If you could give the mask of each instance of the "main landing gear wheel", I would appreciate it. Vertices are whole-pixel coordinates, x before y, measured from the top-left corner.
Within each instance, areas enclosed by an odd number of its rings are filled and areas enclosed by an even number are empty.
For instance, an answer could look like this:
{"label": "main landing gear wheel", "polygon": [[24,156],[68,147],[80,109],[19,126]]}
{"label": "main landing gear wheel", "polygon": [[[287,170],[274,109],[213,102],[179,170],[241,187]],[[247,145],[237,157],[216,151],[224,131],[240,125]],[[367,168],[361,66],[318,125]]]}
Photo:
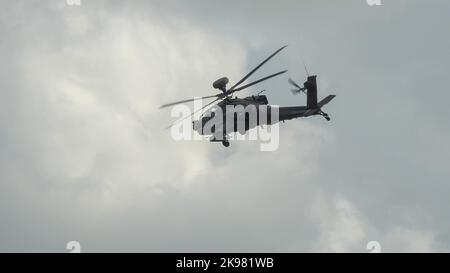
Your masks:
{"label": "main landing gear wheel", "polygon": [[230,145],[229,141],[225,140],[223,140],[222,143],[224,147],[229,147]]}

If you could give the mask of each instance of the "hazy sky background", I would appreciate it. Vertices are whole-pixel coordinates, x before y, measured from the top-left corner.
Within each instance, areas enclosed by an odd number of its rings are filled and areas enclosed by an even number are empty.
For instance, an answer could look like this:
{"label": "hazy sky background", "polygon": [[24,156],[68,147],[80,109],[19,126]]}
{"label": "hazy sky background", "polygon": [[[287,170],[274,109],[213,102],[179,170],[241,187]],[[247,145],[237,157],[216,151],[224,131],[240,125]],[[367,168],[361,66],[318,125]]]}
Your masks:
{"label": "hazy sky background", "polygon": [[[327,1],[124,1],[81,0],[81,6],[68,6],[65,0],[6,1],[0,0],[0,251],[41,251],[64,252],[67,241],[78,240],[86,252],[106,251],[189,252],[199,251],[230,252],[366,251],[368,241],[379,240],[383,251],[448,251],[450,247],[450,167],[450,141],[448,75],[450,69],[449,0],[383,0],[383,7],[368,6],[365,0]],[[216,93],[211,86],[214,80],[226,75],[233,84],[259,62],[278,48],[288,43],[288,48],[260,70],[252,79],[289,68],[287,74],[252,88],[240,95],[252,94],[266,88],[270,104],[304,105],[305,96],[292,96],[287,77],[304,81],[303,57],[312,73],[318,74],[319,99],[334,93],[338,97],[325,107],[333,121],[327,122],[319,116],[281,124],[280,149],[275,152],[260,153],[258,142],[233,142],[228,150],[220,144],[204,142],[175,142],[163,128],[171,123],[170,110],[158,110],[159,105],[175,100]]]}

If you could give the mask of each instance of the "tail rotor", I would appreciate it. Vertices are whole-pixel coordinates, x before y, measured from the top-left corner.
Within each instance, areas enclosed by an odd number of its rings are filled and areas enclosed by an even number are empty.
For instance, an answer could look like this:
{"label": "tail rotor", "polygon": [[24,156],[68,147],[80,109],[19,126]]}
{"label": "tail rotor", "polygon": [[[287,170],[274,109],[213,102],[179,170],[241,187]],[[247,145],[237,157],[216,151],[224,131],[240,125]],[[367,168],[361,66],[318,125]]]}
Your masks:
{"label": "tail rotor", "polygon": [[295,95],[300,94],[298,93],[302,93],[306,94],[306,88],[302,87],[299,86],[295,81],[290,78],[289,77],[288,81],[294,88],[295,86],[295,89],[291,89],[291,92]]}

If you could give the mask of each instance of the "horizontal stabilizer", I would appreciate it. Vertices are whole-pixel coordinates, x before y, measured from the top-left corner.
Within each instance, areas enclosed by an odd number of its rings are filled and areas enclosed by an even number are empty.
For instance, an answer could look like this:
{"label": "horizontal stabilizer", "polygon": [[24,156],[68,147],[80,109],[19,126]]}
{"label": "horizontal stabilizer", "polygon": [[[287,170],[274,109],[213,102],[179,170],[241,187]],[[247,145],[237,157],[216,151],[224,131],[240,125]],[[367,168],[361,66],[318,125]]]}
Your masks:
{"label": "horizontal stabilizer", "polygon": [[327,104],[333,99],[337,96],[335,95],[329,95],[318,103],[318,107],[320,108]]}

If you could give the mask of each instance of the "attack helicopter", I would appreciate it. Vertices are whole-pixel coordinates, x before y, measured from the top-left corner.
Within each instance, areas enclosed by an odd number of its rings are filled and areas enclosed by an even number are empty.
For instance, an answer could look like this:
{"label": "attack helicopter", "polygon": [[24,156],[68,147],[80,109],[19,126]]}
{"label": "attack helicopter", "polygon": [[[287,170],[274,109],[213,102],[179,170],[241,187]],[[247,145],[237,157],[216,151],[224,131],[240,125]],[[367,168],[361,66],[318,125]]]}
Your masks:
{"label": "attack helicopter", "polygon": [[[274,77],[284,74],[287,70],[280,71],[250,83],[240,86],[244,82],[262,66],[287,46],[283,46],[268,57],[230,88],[226,88],[229,81],[228,77],[223,77],[217,80],[213,83],[213,88],[220,90],[222,92],[215,95],[183,100],[162,105],[160,108],[164,108],[197,100],[210,99],[215,99],[194,112],[189,116],[183,118],[177,121],[167,128],[169,128],[182,121],[188,118],[192,118],[196,113],[203,111],[210,106],[200,117],[201,118],[192,122],[193,129],[201,135],[212,135],[211,142],[221,142],[225,147],[229,147],[230,143],[228,139],[228,135],[234,132],[244,133],[247,131],[260,125],[270,125],[275,123],[270,117],[271,107],[266,96],[260,94],[249,96],[244,98],[232,97],[233,94]],[[330,95],[318,102],[317,95],[317,76],[310,76],[307,72],[308,76],[302,87],[293,80],[289,78],[288,82],[296,88],[291,91],[295,94],[304,93],[307,97],[307,106],[298,106],[278,107],[278,118],[275,122],[285,121],[297,118],[319,115],[323,116],[326,120],[330,121],[329,115],[322,111],[322,107],[329,103],[336,95]],[[226,117],[229,106],[243,106],[244,108],[248,106],[262,107],[263,106],[268,108],[268,114],[267,118],[260,118],[259,113],[256,122],[249,122],[249,115],[244,115],[245,126],[243,131],[237,127],[237,116],[232,113],[234,116],[234,126],[226,126]],[[210,130],[205,130],[205,125],[215,117],[216,110],[220,108],[223,118],[220,126],[215,126]]]}

